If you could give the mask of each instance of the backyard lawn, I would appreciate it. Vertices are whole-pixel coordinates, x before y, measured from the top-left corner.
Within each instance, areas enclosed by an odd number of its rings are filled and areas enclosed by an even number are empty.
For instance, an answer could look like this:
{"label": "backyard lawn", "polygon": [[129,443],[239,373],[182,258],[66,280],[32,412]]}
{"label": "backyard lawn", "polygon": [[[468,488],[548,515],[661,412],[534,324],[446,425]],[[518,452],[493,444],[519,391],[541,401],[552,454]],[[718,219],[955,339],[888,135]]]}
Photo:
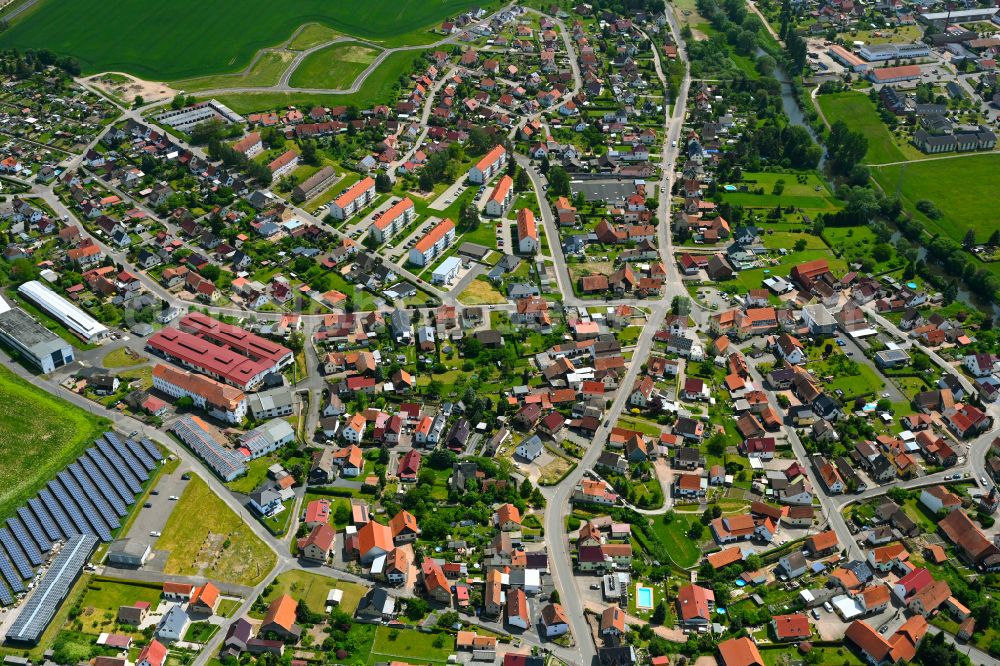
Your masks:
{"label": "backyard lawn", "polygon": [[199,476],[193,474],[180,499],[176,504],[156,545],[157,550],[167,550],[169,555],[164,568],[165,573],[199,576],[208,575],[222,581],[251,586],[261,581],[273,567],[277,556],[244,522],[243,518],[232,511],[208,486]]}
{"label": "backyard lawn", "polygon": [[879,164],[907,160],[903,152],[894,140],[892,135],[879,116],[875,106],[866,94],[857,91],[816,96],[817,101],[828,124],[832,125],[838,120],[843,120],[853,130],[862,132],[868,140],[868,150],[865,157],[866,163]]}
{"label": "backyard lawn", "polygon": [[36,388],[3,367],[0,371],[0,404],[4,405],[0,422],[0,519],[8,516],[42,487],[59,471],[91,445],[97,437],[107,429],[107,421],[92,415],[51,394]]}
{"label": "backyard lawn", "polygon": [[372,647],[372,660],[389,662],[400,659],[415,664],[447,664],[449,656],[453,653],[455,641],[452,636],[445,634],[430,634],[408,629],[395,629],[380,625],[376,631],[375,641]]}
{"label": "backyard lawn", "polygon": [[280,574],[273,583],[271,591],[264,599],[268,603],[282,594],[288,594],[305,603],[312,612],[323,612],[329,590],[334,589],[342,589],[344,593],[340,606],[343,611],[352,616],[366,590],[363,586],[300,570],[292,570]]}
{"label": "backyard lawn", "polygon": [[655,516],[651,521],[652,530],[667,550],[676,565],[686,568],[695,565],[702,554],[698,545],[688,537],[687,533],[694,521],[698,520],[698,516],[690,516],[675,512],[674,518],[669,524],[665,523],[662,516]]}
{"label": "backyard lawn", "polygon": [[[730,203],[742,205],[749,208],[772,208],[778,205],[796,207],[808,211],[835,211],[839,206],[824,182],[814,172],[805,174],[804,182],[800,182],[797,173],[749,172],[743,174],[742,180],[733,186],[747,186],[751,192],[721,191],[722,199]],[[775,184],[780,180],[785,181],[780,195],[774,193]],[[763,188],[763,194],[756,194],[751,191]]]}

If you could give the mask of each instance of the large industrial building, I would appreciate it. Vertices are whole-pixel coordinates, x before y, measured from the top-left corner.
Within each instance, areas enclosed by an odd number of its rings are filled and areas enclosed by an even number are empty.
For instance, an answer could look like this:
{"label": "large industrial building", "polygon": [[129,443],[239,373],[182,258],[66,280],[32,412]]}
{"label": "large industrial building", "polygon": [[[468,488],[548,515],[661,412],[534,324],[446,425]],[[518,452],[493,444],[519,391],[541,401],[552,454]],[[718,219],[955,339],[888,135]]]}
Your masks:
{"label": "large industrial building", "polygon": [[43,373],[51,373],[56,369],[74,361],[73,347],[50,331],[20,308],[11,306],[0,297],[0,339],[15,350],[26,360],[36,367]]}
{"label": "large industrial building", "polygon": [[29,281],[24,283],[18,288],[18,292],[62,324],[68,329],[88,343],[99,342],[108,336],[109,331],[106,327],[76,306],[38,281]]}

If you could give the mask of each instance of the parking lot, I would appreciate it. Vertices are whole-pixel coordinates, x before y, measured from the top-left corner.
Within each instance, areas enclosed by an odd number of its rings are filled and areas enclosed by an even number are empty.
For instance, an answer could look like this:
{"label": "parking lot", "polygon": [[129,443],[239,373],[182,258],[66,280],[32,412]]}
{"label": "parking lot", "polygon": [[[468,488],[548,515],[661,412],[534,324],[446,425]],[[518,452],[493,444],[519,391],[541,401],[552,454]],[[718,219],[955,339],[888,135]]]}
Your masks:
{"label": "parking lot", "polygon": [[128,532],[127,536],[142,542],[149,543],[153,551],[153,556],[142,568],[150,570],[162,570],[166,560],[165,553],[156,550],[156,543],[159,535],[163,530],[176,504],[170,497],[180,497],[188,482],[181,478],[187,468],[183,466],[170,473],[161,475],[156,485],[150,493],[143,506],[139,508],[134,521]]}

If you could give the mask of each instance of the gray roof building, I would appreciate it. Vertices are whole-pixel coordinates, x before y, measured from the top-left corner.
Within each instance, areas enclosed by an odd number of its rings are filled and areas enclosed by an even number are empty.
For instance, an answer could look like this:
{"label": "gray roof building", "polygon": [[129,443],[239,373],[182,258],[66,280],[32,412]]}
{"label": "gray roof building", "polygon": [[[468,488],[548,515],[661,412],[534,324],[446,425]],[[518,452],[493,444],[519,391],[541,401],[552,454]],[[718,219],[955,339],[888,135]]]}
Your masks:
{"label": "gray roof building", "polygon": [[43,373],[49,373],[75,360],[72,346],[50,331],[20,308],[10,306],[0,297],[0,338]]}

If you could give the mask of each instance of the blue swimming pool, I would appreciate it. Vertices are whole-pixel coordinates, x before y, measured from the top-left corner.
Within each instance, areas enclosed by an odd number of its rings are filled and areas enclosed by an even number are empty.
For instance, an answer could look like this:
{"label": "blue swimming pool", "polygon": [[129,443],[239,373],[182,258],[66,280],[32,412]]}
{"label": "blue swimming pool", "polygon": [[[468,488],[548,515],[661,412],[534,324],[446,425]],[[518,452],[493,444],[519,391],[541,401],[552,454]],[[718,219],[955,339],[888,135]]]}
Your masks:
{"label": "blue swimming pool", "polygon": [[653,590],[649,587],[637,586],[636,593],[636,609],[653,609]]}

